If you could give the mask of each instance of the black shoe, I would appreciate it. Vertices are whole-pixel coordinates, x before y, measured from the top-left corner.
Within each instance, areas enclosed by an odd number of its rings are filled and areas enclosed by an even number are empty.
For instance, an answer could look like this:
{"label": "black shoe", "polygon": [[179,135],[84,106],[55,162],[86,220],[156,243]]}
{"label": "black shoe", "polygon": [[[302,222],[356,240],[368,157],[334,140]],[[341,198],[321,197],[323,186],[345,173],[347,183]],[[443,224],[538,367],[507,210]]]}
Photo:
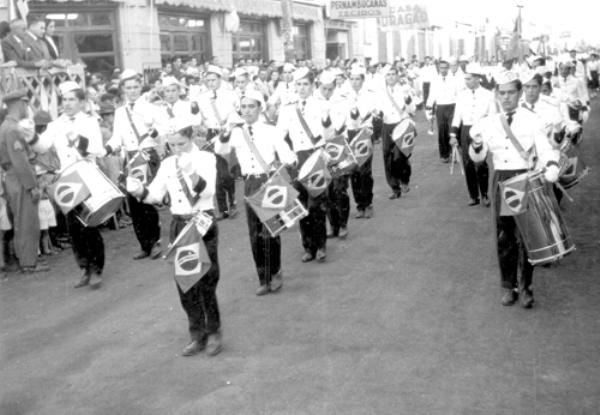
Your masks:
{"label": "black shoe", "polygon": [[469,199],[468,206],[474,206],[479,205],[480,202],[479,199]]}
{"label": "black shoe", "polygon": [[401,197],[401,192],[399,191],[394,191],[394,192],[390,194],[388,198],[391,200],[397,199]]}
{"label": "black shoe", "polygon": [[218,214],[215,218],[218,222],[219,221],[223,220],[229,217],[228,213],[222,213]]}
{"label": "black shoe", "polygon": [[261,285],[256,291],[255,293],[257,296],[261,296],[265,295],[269,293],[269,287],[266,283],[265,285]]}
{"label": "black shoe", "polygon": [[316,260],[321,263],[325,261],[326,257],[326,252],[324,248],[320,248],[322,249],[318,249],[316,255]]}
{"label": "black shoe", "polygon": [[487,195],[482,197],[482,202],[485,207],[489,207],[491,203],[487,196]]}
{"label": "black shoe", "polygon": [[369,206],[365,209],[364,214],[364,218],[369,219],[373,217],[374,216],[373,207],[371,206]]}
{"label": "black shoe", "polygon": [[314,260],[315,256],[311,253],[307,252],[301,257],[302,262],[309,262],[313,260]]}
{"label": "black shoe", "polygon": [[518,293],[513,289],[504,289],[504,294],[501,300],[501,302],[503,306],[512,306],[516,302],[518,297]]}
{"label": "black shoe", "polygon": [[271,292],[275,292],[279,291],[282,287],[283,284],[282,279],[282,272],[281,270],[271,277],[273,278],[272,279],[269,287],[270,291]]}
{"label": "black shoe", "polygon": [[74,288],[80,288],[88,285],[90,281],[91,275],[86,272],[82,275],[82,276],[77,284],[75,284]]}
{"label": "black shoe", "polygon": [[233,219],[237,216],[238,212],[237,207],[238,206],[235,205],[231,206],[227,213],[227,215],[229,219]]}
{"label": "black shoe", "polygon": [[92,273],[89,282],[90,287],[95,288],[99,288],[102,282],[102,278],[100,274],[96,273]]}
{"label": "black shoe", "polygon": [[140,251],[139,253],[134,256],[133,257],[134,260],[138,260],[146,258],[150,256],[150,253],[144,251]]}
{"label": "black shoe", "polygon": [[530,290],[524,289],[520,291],[519,296],[520,303],[523,308],[528,309],[532,308],[534,301],[533,294]]}
{"label": "black shoe", "polygon": [[188,345],[186,345],[182,351],[182,356],[192,356],[197,354],[204,350],[206,343],[205,341],[192,340]]}
{"label": "black shoe", "polygon": [[335,238],[339,236],[339,231],[331,231],[331,232],[327,234],[327,239],[330,239]]}
{"label": "black shoe", "polygon": [[156,242],[151,249],[150,255],[149,255],[152,260],[158,259],[162,254],[161,241],[160,243],[160,240]]}
{"label": "black shoe", "polygon": [[358,210],[358,211],[355,217],[356,219],[365,218],[365,211],[363,210]]}
{"label": "black shoe", "polygon": [[341,239],[346,239],[348,235],[348,232],[347,227],[341,227],[339,231],[338,238]]}
{"label": "black shoe", "polygon": [[401,192],[406,193],[408,193],[410,191],[410,187],[409,184],[401,184]]}
{"label": "black shoe", "polygon": [[221,334],[217,332],[217,333],[210,334],[207,339],[206,346],[206,351],[207,355],[212,356],[214,356],[220,353],[222,349]]}

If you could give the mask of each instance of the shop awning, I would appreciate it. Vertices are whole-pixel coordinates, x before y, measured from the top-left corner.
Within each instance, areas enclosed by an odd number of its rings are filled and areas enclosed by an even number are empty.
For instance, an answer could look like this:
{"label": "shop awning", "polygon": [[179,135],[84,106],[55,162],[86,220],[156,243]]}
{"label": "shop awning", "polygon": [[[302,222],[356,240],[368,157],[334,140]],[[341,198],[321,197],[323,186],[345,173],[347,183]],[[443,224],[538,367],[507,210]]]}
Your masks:
{"label": "shop awning", "polygon": [[217,12],[222,11],[231,11],[230,3],[231,4],[230,0],[153,0],[154,4],[157,5],[183,6],[195,8],[208,10]]}
{"label": "shop awning", "polygon": [[[282,9],[281,2],[276,0],[232,0],[232,4],[240,15],[244,15],[261,17],[280,18],[282,17]],[[292,16],[295,20],[318,21],[322,20],[322,7],[318,5],[310,5],[294,2],[292,6]]]}

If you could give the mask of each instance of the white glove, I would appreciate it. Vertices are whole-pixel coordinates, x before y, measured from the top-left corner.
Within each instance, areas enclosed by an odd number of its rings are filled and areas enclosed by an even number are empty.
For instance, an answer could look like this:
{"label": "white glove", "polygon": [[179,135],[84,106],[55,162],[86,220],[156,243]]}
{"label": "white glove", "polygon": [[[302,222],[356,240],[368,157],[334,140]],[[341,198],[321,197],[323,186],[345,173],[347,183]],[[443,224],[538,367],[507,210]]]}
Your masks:
{"label": "white glove", "polygon": [[24,135],[27,143],[31,143],[35,135],[35,125],[33,120],[29,118],[26,118],[19,121],[18,126],[20,130]]}
{"label": "white glove", "polygon": [[571,136],[574,135],[579,132],[580,128],[581,128],[579,124],[575,121],[568,121],[566,124],[565,130],[567,134],[567,135]]}
{"label": "white glove", "polygon": [[544,174],[545,180],[548,182],[553,183],[557,181],[559,177],[559,167],[553,164],[545,168]]}
{"label": "white glove", "polygon": [[129,176],[126,179],[126,189],[128,193],[135,197],[139,197],[143,194],[144,186],[140,180],[136,178]]}
{"label": "white glove", "polygon": [[582,123],[587,123],[587,122],[589,118],[589,111],[583,111],[581,115],[582,119]]}

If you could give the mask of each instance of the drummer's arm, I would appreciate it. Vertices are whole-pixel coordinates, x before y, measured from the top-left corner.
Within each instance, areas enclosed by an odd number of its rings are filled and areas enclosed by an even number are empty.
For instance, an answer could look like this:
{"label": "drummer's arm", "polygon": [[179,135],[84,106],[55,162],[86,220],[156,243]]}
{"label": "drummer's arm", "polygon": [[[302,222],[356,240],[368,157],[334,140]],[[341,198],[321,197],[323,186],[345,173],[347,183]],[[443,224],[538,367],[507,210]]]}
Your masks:
{"label": "drummer's arm", "polygon": [[541,122],[533,127],[534,142],[539,160],[539,164],[547,169],[554,166],[558,171],[558,163],[560,155],[559,150],[553,148],[547,137],[544,126]]}
{"label": "drummer's arm", "polygon": [[155,177],[150,184],[143,189],[140,199],[143,203],[150,204],[161,204],[168,191],[167,184],[167,180],[168,178],[166,173],[167,167],[167,162],[163,161]]}
{"label": "drummer's arm", "polygon": [[274,142],[273,143],[276,151],[282,163],[289,166],[294,166],[297,162],[297,157],[296,155],[285,141],[281,132],[277,130],[277,134],[273,138]]}
{"label": "drummer's arm", "polygon": [[30,145],[35,152],[40,153],[46,153],[52,146],[54,142],[54,136],[56,132],[53,124],[51,122],[47,127],[47,128],[44,132],[40,134],[36,134],[32,141],[29,142]]}
{"label": "drummer's arm", "polygon": [[111,138],[106,143],[105,147],[107,154],[114,153],[120,149],[123,145],[123,137],[121,132],[127,128],[126,120],[123,118],[122,113],[118,108],[115,112],[115,116],[113,128],[113,133]]}
{"label": "drummer's arm", "polygon": [[98,157],[103,157],[107,155],[107,152],[103,145],[102,134],[98,123],[96,119],[90,117],[90,123],[89,128],[86,129],[87,137],[89,141],[87,151],[90,155]]}

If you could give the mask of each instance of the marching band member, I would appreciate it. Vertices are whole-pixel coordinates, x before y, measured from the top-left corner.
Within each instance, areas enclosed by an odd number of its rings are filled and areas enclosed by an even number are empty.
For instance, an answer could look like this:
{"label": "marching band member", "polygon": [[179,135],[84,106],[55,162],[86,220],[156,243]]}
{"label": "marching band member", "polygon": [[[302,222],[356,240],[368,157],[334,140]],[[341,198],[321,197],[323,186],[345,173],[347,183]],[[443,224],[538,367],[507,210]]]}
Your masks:
{"label": "marching band member", "polygon": [[297,101],[297,96],[293,76],[295,69],[294,65],[290,63],[284,63],[282,70],[281,79],[272,95],[269,98],[267,103],[269,119],[277,119],[277,117],[281,107]]}
{"label": "marching band member", "polygon": [[439,60],[439,74],[433,79],[429,96],[425,106],[427,110],[431,112],[435,104],[438,133],[438,141],[440,158],[442,162],[448,163],[450,158],[450,147],[449,143],[450,137],[450,130],[454,112],[457,94],[459,90],[458,82],[455,76],[449,73],[450,66],[448,60]]}
{"label": "marching band member", "polygon": [[574,71],[573,75],[582,82],[583,85],[587,87],[587,74],[585,66],[582,61],[577,59],[577,50],[573,49],[569,51],[570,62],[568,63],[572,64],[573,70]]}
{"label": "marching band member", "polygon": [[[218,141],[218,137],[228,126],[232,122],[239,119],[237,112],[238,97],[235,92],[226,88],[222,79],[223,73],[220,67],[209,65],[207,70],[206,79],[208,91],[199,98],[198,105],[203,118],[205,127],[207,127],[207,140],[214,144]],[[235,199],[235,182],[230,171],[233,154],[230,146],[226,145],[214,149],[217,160],[217,166],[218,172],[216,190],[216,196],[219,213],[218,219],[237,216],[237,207]]]}
{"label": "marching band member", "polygon": [[[127,69],[120,75],[120,87],[124,95],[124,105],[116,109],[112,137],[107,143],[106,148],[108,153],[117,152],[120,148],[126,152],[126,161],[131,159],[140,153],[148,160],[149,176],[153,176],[158,169],[160,162],[159,151],[163,152],[159,145],[158,132],[159,124],[164,120],[159,108],[149,102],[141,95],[142,87],[142,78],[135,70]],[[160,240],[160,225],[158,212],[154,206],[149,205],[138,202],[136,198],[128,196],[128,203],[135,233],[140,245],[141,250],[132,258],[136,260],[147,258],[156,259],[161,255]]]}
{"label": "marching band member", "polygon": [[166,118],[170,120],[176,118],[188,118],[193,121],[193,125],[198,125],[202,122],[195,104],[181,99],[182,88],[186,87],[174,77],[169,76],[162,79],[164,97],[164,101],[160,105],[166,113]]}
{"label": "marching band member", "polygon": [[[302,68],[294,72],[294,79],[299,101],[295,103],[282,106],[277,125],[284,138],[288,133],[294,150],[298,159],[300,168],[316,148],[321,147],[325,144],[323,136],[331,126],[331,121],[326,110],[318,100],[313,96],[314,82],[314,74],[306,68]],[[300,220],[300,230],[305,253],[302,258],[303,263],[316,259],[320,262],[324,262],[326,258],[326,195],[322,194],[317,197],[311,197],[303,186],[298,185],[299,199],[309,212],[308,216]]]}
{"label": "marching band member", "polygon": [[[357,135],[361,128],[361,125],[375,109],[375,95],[372,91],[368,90],[365,84],[365,72],[359,68],[356,68],[351,71],[350,76],[351,90],[347,99],[346,112],[346,123],[348,138],[350,142]],[[368,160],[361,166],[354,171],[351,176],[351,183],[353,195],[357,210],[356,218],[363,218],[370,219],[373,215],[373,186],[372,163],[373,157],[372,153]]]}
{"label": "marching band member", "polygon": [[[471,129],[470,134],[473,140],[472,147],[476,159],[481,160],[485,155],[484,144],[486,144],[493,156],[494,176],[493,180],[494,196],[494,218],[496,229],[497,249],[502,285],[504,292],[501,302],[506,306],[514,305],[520,295],[521,306],[531,308],[534,302],[532,288],[533,266],[528,262],[522,236],[519,232],[513,216],[500,216],[501,194],[499,187],[500,182],[525,172],[531,167],[533,152],[537,155],[539,165],[545,167],[544,176],[546,181],[555,182],[559,176],[558,152],[553,150],[548,140],[542,123],[539,118],[529,110],[518,105],[522,92],[522,84],[513,72],[506,71],[497,76],[496,98],[500,101],[502,113],[489,115],[475,123]],[[519,284],[518,273],[522,274]]]}
{"label": "marching band member", "polygon": [[[587,87],[581,80],[572,74],[573,66],[571,62],[565,62],[561,69],[561,75],[558,81],[560,91],[559,92],[560,101],[568,106],[569,119],[578,122],[581,126],[587,120],[589,109],[589,97]],[[575,145],[581,135],[580,133],[574,140]]]}
{"label": "marching band member", "polygon": [[485,160],[481,163],[475,164],[468,155],[468,151],[471,140],[469,133],[473,124],[482,118],[495,112],[494,94],[480,86],[480,77],[484,75],[478,64],[471,63],[466,66],[464,78],[467,88],[458,93],[455,107],[450,135],[450,142],[451,146],[459,145],[461,149],[467,187],[470,198],[468,205],[472,206],[480,204],[480,197],[483,204],[487,207],[490,203],[488,197],[488,181],[489,175],[488,166]]}
{"label": "marching band member", "polygon": [[415,110],[414,103],[410,97],[405,94],[403,88],[398,82],[398,71],[393,67],[389,66],[384,69],[386,84],[386,88],[379,92],[377,99],[376,106],[378,112],[383,114],[381,118],[383,119],[382,135],[382,143],[385,173],[387,182],[392,190],[389,199],[393,200],[401,197],[402,192],[409,192],[409,182],[411,174],[411,168],[409,159],[397,147],[392,138],[392,133],[394,129],[403,119],[411,117]]}
{"label": "marching band member", "polygon": [[[153,181],[146,187],[137,178],[127,177],[127,191],[134,197],[140,199],[140,204],[160,203],[168,193],[170,197],[172,218],[170,228],[170,237],[171,243],[184,228],[193,215],[200,211],[214,218],[214,208],[213,201],[217,172],[215,156],[208,152],[199,150],[193,142],[191,124],[189,120],[179,118],[174,121],[177,131],[167,137],[173,155],[164,159]],[[207,272],[185,293],[177,283],[177,288],[182,306],[187,314],[191,341],[182,351],[183,356],[194,355],[205,349],[209,356],[217,355],[222,350],[220,326],[220,316],[216,294],[220,273],[218,258],[218,230],[216,221],[212,221],[203,238],[211,265]]]}
{"label": "marching band member", "polygon": [[[105,156],[101,131],[97,118],[85,113],[86,97],[84,90],[76,83],[72,81],[67,81],[60,84],[60,91],[62,98],[63,114],[53,121],[49,123],[47,129],[41,135],[39,141],[35,146],[36,151],[44,152],[53,146],[56,150],[60,162],[61,172],[75,162],[85,160],[95,163],[97,157]],[[83,225],[73,209],[67,214],[67,225],[76,261],[78,265],[84,272],[75,288],[79,288],[87,285],[96,286],[100,284],[105,261],[105,252],[103,238],[97,228]]]}
{"label": "marching band member", "polygon": [[[240,106],[244,123],[231,131],[230,135],[223,136],[222,141],[228,142],[236,151],[244,180],[244,196],[252,196],[269,178],[266,168],[270,169],[277,157],[283,164],[291,166],[296,164],[297,160],[296,156],[285,142],[275,127],[267,124],[259,118],[265,104],[261,92],[254,90],[249,90],[241,100]],[[267,230],[251,207],[246,203],[246,215],[252,252],[258,275],[260,285],[256,292],[258,296],[277,291],[282,288],[281,246],[281,237],[270,237]],[[222,144],[218,142],[217,147]]]}

